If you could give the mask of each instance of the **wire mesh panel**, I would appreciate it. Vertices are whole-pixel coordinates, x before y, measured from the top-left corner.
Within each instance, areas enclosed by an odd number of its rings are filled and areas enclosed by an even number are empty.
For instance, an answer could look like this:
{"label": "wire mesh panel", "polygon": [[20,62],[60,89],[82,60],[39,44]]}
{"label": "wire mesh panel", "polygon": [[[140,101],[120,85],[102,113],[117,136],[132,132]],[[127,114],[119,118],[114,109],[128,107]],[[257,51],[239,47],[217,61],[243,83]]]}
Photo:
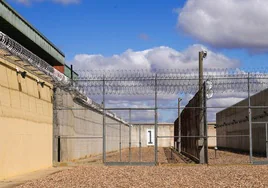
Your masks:
{"label": "wire mesh panel", "polygon": [[[204,72],[204,78],[209,85],[209,89],[204,89],[199,91],[198,74],[198,70],[162,70],[155,72],[141,70],[123,71],[125,70],[113,71],[82,71],[79,78],[74,82],[78,90],[87,95],[95,96],[102,94],[108,100],[114,100],[121,96],[125,99],[125,96],[146,96],[148,100],[155,100],[150,107],[141,107],[135,106],[134,108],[129,106],[126,108],[118,106],[114,108],[105,107],[108,112],[117,109],[125,110],[129,109],[136,110],[151,110],[155,112],[155,116],[151,123],[156,125],[155,134],[155,141],[157,146],[159,135],[157,131],[159,126],[158,120],[159,110],[164,109],[177,110],[177,108],[166,106],[158,107],[158,97],[161,95],[179,95],[194,94],[191,100],[187,106],[182,107],[183,111],[181,115],[183,122],[181,125],[181,133],[180,135],[181,143],[186,143],[181,145],[181,151],[190,154],[198,163],[200,156],[200,146],[202,145],[201,149],[205,150],[203,153],[205,159],[212,159],[216,152],[220,156],[219,149],[223,149],[221,142],[226,142],[231,143],[242,139],[247,140],[249,151],[252,144],[250,141],[250,132],[239,132],[239,138],[235,138],[234,133],[225,133],[220,135],[220,126],[217,126],[217,131],[219,135],[208,136],[206,132],[206,120],[205,111],[212,111],[229,107],[224,105],[218,106],[211,106],[207,107],[205,100],[200,101],[200,94],[202,93],[204,98],[213,96],[213,93],[220,96],[223,93],[248,93],[253,94],[267,87],[267,74],[264,72],[253,73],[249,74],[241,70],[233,70],[229,69],[223,70],[217,70],[209,69]],[[136,150],[131,148],[141,141],[130,139],[128,157],[130,158],[134,156],[129,156],[131,152]],[[213,148],[207,149],[207,144],[209,139],[213,139],[220,143]],[[172,136],[175,143],[179,134],[176,134],[178,129],[175,125],[175,132]],[[244,108],[248,114],[250,108],[247,103]],[[203,127],[200,131],[200,122],[203,121]],[[159,146],[156,151],[154,147],[154,151],[159,153]],[[158,162],[157,154],[154,162]],[[189,127],[195,127],[195,129]],[[134,133],[131,133],[129,137]],[[115,142],[119,142],[117,139]]]}
{"label": "wire mesh panel", "polygon": [[244,100],[236,105],[225,109],[218,113],[216,118],[217,124],[216,130],[217,134],[217,147],[215,152],[217,155],[216,159],[211,158],[209,163],[238,164],[245,164],[250,162],[250,154],[249,156],[250,144],[249,122],[248,105],[248,100]]}
{"label": "wire mesh panel", "polygon": [[129,161],[128,156],[125,156],[124,153],[129,147],[129,135],[130,127],[127,125],[120,123],[115,123],[117,122],[111,123],[113,122],[107,122],[106,125],[106,130],[107,128],[106,135],[106,162],[127,162]]}
{"label": "wire mesh panel", "polygon": [[[128,123],[124,125],[120,124],[118,129],[113,126],[114,132],[109,131],[109,134],[107,131],[108,127],[112,127],[107,121],[105,122],[106,130],[106,155],[105,164],[110,165],[151,165],[155,164],[155,147],[154,142],[155,144],[154,124],[147,125],[144,121],[137,124],[132,124],[132,119],[139,119],[141,111],[144,114],[148,113],[147,118],[154,120],[154,113],[149,113],[148,110],[132,110],[131,108],[124,110],[120,109],[114,110],[123,117]],[[108,152],[112,146],[117,146],[118,146],[116,151],[112,152]],[[142,121],[143,119],[139,120]]]}
{"label": "wire mesh panel", "polygon": [[259,107],[260,108],[253,108],[263,102],[265,106],[266,105],[268,104],[267,100],[264,100],[267,98],[268,90],[265,90],[252,97],[252,107],[253,105],[252,114],[252,140],[253,160],[253,164],[268,164],[268,117],[267,108],[263,108]]}
{"label": "wire mesh panel", "polygon": [[141,122],[132,126],[132,141],[131,139],[132,144],[132,161],[134,162],[138,162],[142,163],[147,162],[154,163],[155,161],[155,147],[154,149],[155,143],[155,133],[154,124],[152,123],[145,122]]}
{"label": "wire mesh panel", "polygon": [[252,136],[253,148],[253,163],[258,164],[268,164],[268,150],[267,152],[268,146],[268,130],[267,132],[268,126],[268,122],[264,121],[265,122],[254,122],[252,126],[252,130],[253,138]]}

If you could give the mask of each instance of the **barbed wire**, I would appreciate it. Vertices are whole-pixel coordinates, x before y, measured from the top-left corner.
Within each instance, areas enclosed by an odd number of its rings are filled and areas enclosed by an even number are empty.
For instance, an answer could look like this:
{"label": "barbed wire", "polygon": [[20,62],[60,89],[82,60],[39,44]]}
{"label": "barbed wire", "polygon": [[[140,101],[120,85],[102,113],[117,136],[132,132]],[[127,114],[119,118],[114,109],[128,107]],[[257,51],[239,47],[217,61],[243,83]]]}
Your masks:
{"label": "barbed wire", "polygon": [[64,85],[69,84],[70,80],[63,74],[54,68],[46,62],[25,48],[17,42],[5,34],[0,31],[0,48],[5,50],[15,56],[20,60],[29,64],[36,69],[42,72],[51,78],[54,82],[54,84],[59,85]]}
{"label": "barbed wire", "polygon": [[[158,94],[162,95],[167,94],[195,94],[199,88],[199,73],[198,69],[183,69],[181,70],[159,70],[155,71],[145,70],[95,70],[85,71],[87,70],[78,71],[79,77],[74,82],[79,90],[88,95],[99,95],[103,94],[103,86],[105,86],[105,95],[154,95],[156,90]],[[214,93],[239,92],[247,92],[249,87],[250,92],[256,93],[265,89],[268,88],[268,74],[265,70],[254,72],[250,72],[240,69],[204,69],[204,80],[210,80],[212,84]]]}
{"label": "barbed wire", "polygon": [[[148,70],[77,70],[79,77],[73,81],[60,72],[55,69],[46,62],[0,31],[0,47],[32,65],[34,67],[43,72],[54,80],[54,84],[87,100],[86,96],[93,95],[98,95],[103,94],[103,83],[105,87],[105,95],[154,95],[156,90],[157,93],[162,95],[171,94],[194,94],[198,91],[199,85],[199,73],[198,69],[172,69]],[[264,67],[260,67],[258,68],[244,69],[232,68],[227,69],[217,68],[209,68],[204,69],[204,80],[210,80],[212,83],[214,93],[235,92],[248,92],[248,79],[250,92],[258,92],[268,88],[268,69]]]}
{"label": "barbed wire", "polygon": [[[5,34],[0,31],[0,49],[6,52],[7,57],[14,56],[17,61],[21,62],[20,66],[24,67],[27,71],[30,69],[25,68],[24,64],[31,65],[31,69],[33,68],[40,71],[48,76],[49,80],[52,81],[53,85],[62,89],[69,92],[67,94],[71,94],[74,100],[87,107],[89,107],[103,114],[103,107],[91,99],[87,97],[86,93],[82,91],[80,86],[75,84],[72,80],[65,76],[65,75],[54,68],[45,61],[40,58],[28,50],[11,38]],[[128,124],[123,119],[119,117],[115,114],[109,111],[105,111],[107,115],[116,120],[125,124]],[[47,80],[47,77],[43,79]],[[12,61],[15,60],[11,58]]]}
{"label": "barbed wire", "polygon": [[[157,76],[158,79],[198,79],[199,75],[199,69],[161,69],[152,71],[150,70],[138,69],[140,70],[75,70],[79,75],[78,80],[102,80],[105,76],[105,80],[136,80],[153,79]],[[225,77],[233,78],[234,77],[247,77],[249,72],[251,76],[260,77],[264,77],[268,78],[268,69],[264,67],[259,68],[251,69],[226,68],[205,68],[203,74],[205,79],[220,77],[220,78]]]}

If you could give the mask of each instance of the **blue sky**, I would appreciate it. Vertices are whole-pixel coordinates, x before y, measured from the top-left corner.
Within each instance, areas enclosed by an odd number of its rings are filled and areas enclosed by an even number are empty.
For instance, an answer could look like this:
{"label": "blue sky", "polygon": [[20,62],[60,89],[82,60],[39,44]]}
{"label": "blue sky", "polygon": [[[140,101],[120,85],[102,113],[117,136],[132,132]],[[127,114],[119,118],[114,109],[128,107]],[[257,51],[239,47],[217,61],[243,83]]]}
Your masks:
{"label": "blue sky", "polygon": [[[119,0],[82,0],[76,4],[69,4],[65,5],[49,1],[37,2],[34,1],[29,4],[19,3],[11,0],[7,1],[23,16],[65,53],[67,62],[72,61],[76,54],[101,54],[105,56],[110,56],[114,54],[120,54],[129,49],[136,51],[147,49],[160,46],[167,46],[175,49],[179,51],[184,49],[193,44],[198,43],[203,44],[203,43],[183,32],[177,26],[178,14],[175,9],[182,8],[185,4],[185,0],[171,0],[167,1],[159,0],[137,0],[133,1]],[[243,66],[250,66],[254,63],[264,66],[268,55],[262,54],[253,55],[242,49],[221,49],[206,45],[215,51],[222,53],[228,57],[237,59],[241,61]]]}
{"label": "blue sky", "polygon": [[[62,5],[49,2],[36,3],[26,6],[24,4],[9,2],[15,9],[54,43],[66,54],[67,60],[71,60],[75,54],[82,53],[98,54],[109,55],[121,53],[129,48],[136,50],[141,50],[162,45],[167,45],[177,49],[181,49],[192,43],[191,39],[185,38],[176,31],[176,26],[177,14],[173,12],[173,9],[182,6],[183,2],[180,3],[176,0],[169,0],[169,4],[161,0],[147,0],[146,3],[142,0],[129,1],[121,0],[84,0],[78,4],[70,5]],[[142,34],[147,34],[149,38],[146,42],[138,37]]]}

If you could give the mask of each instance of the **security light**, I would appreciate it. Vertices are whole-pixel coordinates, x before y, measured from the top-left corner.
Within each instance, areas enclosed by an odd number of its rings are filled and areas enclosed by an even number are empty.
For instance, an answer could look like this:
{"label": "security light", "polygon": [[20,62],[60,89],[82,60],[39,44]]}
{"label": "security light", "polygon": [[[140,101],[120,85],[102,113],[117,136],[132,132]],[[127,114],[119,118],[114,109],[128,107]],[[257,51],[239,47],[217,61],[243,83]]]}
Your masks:
{"label": "security light", "polygon": [[203,58],[206,58],[207,56],[207,51],[203,51]]}
{"label": "security light", "polygon": [[42,88],[43,88],[45,84],[45,82],[42,82],[38,79],[36,80],[38,85],[39,83]]}
{"label": "security light", "polygon": [[16,67],[16,71],[18,75],[19,74],[23,77],[21,78],[25,78],[27,74],[27,72],[25,71],[20,71],[18,67]]}
{"label": "security light", "polygon": [[214,94],[213,90],[207,90],[206,93],[206,98],[208,99],[212,98]]}
{"label": "security light", "polygon": [[207,90],[211,90],[213,88],[213,84],[212,81],[208,80],[206,82],[206,88]]}
{"label": "security light", "polygon": [[20,73],[23,79],[24,78],[25,78],[27,74],[27,72],[25,71],[21,72]]}
{"label": "security light", "polygon": [[41,87],[43,88],[45,84],[45,82],[40,82]]}

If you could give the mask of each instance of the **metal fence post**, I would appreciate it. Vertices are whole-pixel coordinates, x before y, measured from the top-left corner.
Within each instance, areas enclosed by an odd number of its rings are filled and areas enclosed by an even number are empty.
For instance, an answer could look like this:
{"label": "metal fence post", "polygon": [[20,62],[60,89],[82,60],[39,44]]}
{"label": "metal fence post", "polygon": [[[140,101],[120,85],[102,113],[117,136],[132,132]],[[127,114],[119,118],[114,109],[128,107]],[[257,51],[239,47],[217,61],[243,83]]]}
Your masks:
{"label": "metal fence post", "polygon": [[157,107],[158,109],[157,102],[157,72],[155,75],[155,123],[154,127],[155,131],[155,149],[154,147],[155,151],[155,163],[157,166],[158,162],[158,124],[157,126],[158,122],[158,111]]}
{"label": "metal fence post", "polygon": [[139,160],[141,163],[141,125],[139,125]]}
{"label": "metal fence post", "polygon": [[253,155],[252,140],[252,117],[251,106],[250,91],[250,73],[248,73],[248,110],[249,126],[249,148],[250,154],[249,159],[250,157],[250,163],[253,163]]}
{"label": "metal fence post", "polygon": [[266,157],[268,160],[268,123],[266,123],[265,126],[265,139],[266,153]]}
{"label": "metal fence post", "polygon": [[200,164],[204,164],[205,162],[205,152],[204,129],[204,97],[204,93],[203,88],[204,90],[203,75],[203,58],[204,54],[203,51],[200,51],[199,54],[199,99],[201,118],[199,126],[199,135],[200,137],[198,141],[199,153],[199,162]]}
{"label": "metal fence post", "polygon": [[203,103],[204,101],[203,108],[203,112],[204,128],[204,155],[205,158],[204,161],[207,165],[208,163],[208,142],[207,127],[207,100],[206,96],[207,96],[206,90],[207,90],[206,86],[206,82],[204,82],[203,91],[204,89],[203,94]]}
{"label": "metal fence post", "polygon": [[120,163],[122,160],[122,151],[121,153],[122,145],[121,132],[121,122],[120,125],[119,132],[120,130],[119,135],[120,138],[118,139],[120,139],[119,142],[120,158]]}
{"label": "metal fence post", "polygon": [[132,158],[131,153],[131,109],[129,109],[129,161],[131,164],[131,156]]}
{"label": "metal fence post", "polygon": [[106,121],[105,117],[106,118],[105,103],[105,77],[103,74],[103,106],[102,104],[103,110],[103,163],[107,162],[106,161]]}

